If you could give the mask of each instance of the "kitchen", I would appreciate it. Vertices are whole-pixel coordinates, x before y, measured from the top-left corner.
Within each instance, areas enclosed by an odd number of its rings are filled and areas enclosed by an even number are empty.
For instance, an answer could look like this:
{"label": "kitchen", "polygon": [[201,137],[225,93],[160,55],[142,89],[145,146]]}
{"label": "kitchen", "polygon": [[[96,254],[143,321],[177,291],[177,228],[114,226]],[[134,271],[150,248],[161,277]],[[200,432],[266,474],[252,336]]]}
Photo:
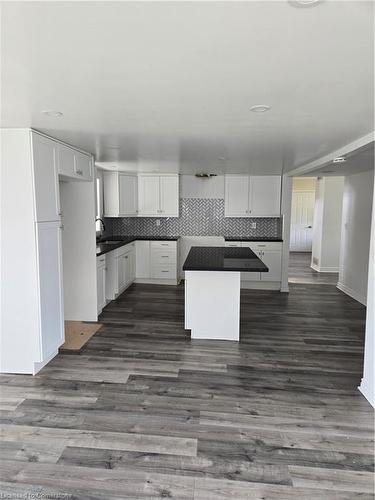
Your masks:
{"label": "kitchen", "polygon": [[[1,2],[2,58],[1,131],[0,140],[0,492],[6,496],[71,497],[76,499],[175,498],[188,500],[326,499],[327,500],[372,499],[374,466],[374,331],[375,210],[374,183],[374,6],[372,1],[333,2],[329,0],[245,1],[245,2]],[[313,233],[317,251],[290,259],[292,221],[302,234]],[[332,265],[327,250],[337,240],[339,280],[334,283],[325,277]],[[314,200],[303,194],[306,178],[317,179]],[[315,208],[311,219],[297,199],[310,199]],[[309,281],[291,280],[292,265],[296,276],[307,275]]]}

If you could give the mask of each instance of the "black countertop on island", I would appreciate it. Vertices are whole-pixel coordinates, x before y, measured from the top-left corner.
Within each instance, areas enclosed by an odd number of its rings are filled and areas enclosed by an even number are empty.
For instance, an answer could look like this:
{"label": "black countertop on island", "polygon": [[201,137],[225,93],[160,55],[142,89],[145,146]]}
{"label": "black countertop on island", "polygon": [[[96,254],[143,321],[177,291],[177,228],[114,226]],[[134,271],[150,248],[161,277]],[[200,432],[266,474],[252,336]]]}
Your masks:
{"label": "black countertop on island", "polygon": [[253,251],[248,248],[218,247],[192,247],[187,257],[183,266],[183,271],[229,271],[252,272],[269,272],[268,268],[257,256]]}
{"label": "black countertop on island", "polygon": [[[99,256],[121,247],[127,244],[129,244],[137,240],[150,241],[177,241],[180,237],[176,236],[125,236],[113,236],[106,238],[101,241],[97,242],[96,247],[96,256]],[[104,241],[110,241],[113,243],[104,243]]]}

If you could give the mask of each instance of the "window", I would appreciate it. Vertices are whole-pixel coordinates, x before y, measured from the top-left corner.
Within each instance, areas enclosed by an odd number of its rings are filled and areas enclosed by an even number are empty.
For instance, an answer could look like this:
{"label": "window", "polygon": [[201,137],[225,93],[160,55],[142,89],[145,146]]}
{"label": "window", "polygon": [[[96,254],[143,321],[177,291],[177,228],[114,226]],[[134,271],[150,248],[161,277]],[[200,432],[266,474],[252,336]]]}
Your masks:
{"label": "window", "polygon": [[[100,172],[97,172],[96,181],[96,218],[102,218],[103,216],[103,178]],[[98,236],[101,232],[102,228],[101,222],[97,220],[96,223],[96,232]]]}

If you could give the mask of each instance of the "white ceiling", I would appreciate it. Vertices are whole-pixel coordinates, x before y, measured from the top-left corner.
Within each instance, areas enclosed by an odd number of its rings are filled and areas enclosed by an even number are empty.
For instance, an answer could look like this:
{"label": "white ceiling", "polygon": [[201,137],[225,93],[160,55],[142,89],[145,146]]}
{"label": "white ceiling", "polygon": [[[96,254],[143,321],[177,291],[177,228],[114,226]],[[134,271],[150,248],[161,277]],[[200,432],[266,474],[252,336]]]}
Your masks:
{"label": "white ceiling", "polygon": [[[2,127],[33,127],[94,153],[98,161],[107,166],[121,165],[125,168],[180,170],[188,174],[198,171],[273,173],[291,169],[325,155],[373,130],[374,69],[373,64],[373,1],[324,1],[311,8],[297,8],[283,1],[221,2],[8,2],[2,3]],[[250,113],[249,108],[257,104],[268,104],[273,108],[265,114]],[[63,118],[44,116],[41,111],[47,109],[63,111]]]}
{"label": "white ceiling", "polygon": [[346,176],[374,169],[374,143],[370,143],[365,147],[359,149],[349,154],[345,155],[346,161],[343,163],[332,163],[334,162],[325,163],[320,167],[314,170],[309,171],[306,175],[307,177],[316,176]]}

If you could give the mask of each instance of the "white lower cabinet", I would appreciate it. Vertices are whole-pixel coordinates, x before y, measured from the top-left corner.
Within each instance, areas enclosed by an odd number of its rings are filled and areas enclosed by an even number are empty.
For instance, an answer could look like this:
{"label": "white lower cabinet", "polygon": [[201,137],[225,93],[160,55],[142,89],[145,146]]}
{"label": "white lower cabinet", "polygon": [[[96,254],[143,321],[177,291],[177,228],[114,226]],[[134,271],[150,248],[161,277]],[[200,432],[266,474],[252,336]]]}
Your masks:
{"label": "white lower cabinet", "polygon": [[60,222],[45,222],[36,224],[37,234],[39,288],[40,332],[40,357],[39,362],[48,359],[57,352],[58,348],[64,341],[64,317],[62,283],[62,256],[61,233],[61,226]]}
{"label": "white lower cabinet", "polygon": [[106,255],[101,256],[97,257],[97,305],[98,315],[101,313],[106,304]]}
{"label": "white lower cabinet", "polygon": [[136,280],[140,282],[147,283],[174,284],[178,284],[178,241],[173,241],[164,240],[162,241],[136,241]]}
{"label": "white lower cabinet", "polygon": [[257,283],[259,284],[259,288],[262,288],[262,283],[281,283],[281,266],[282,246],[282,242],[263,242],[261,241],[257,242],[247,241],[239,242],[228,241],[224,243],[226,247],[249,247],[262,261],[269,268],[269,272],[265,273],[251,272],[246,273],[241,273],[241,284],[244,288],[249,287],[256,288]]}
{"label": "white lower cabinet", "polygon": [[135,245],[136,244],[132,243],[117,250],[117,280],[118,278],[117,294],[122,293],[135,279]]}

